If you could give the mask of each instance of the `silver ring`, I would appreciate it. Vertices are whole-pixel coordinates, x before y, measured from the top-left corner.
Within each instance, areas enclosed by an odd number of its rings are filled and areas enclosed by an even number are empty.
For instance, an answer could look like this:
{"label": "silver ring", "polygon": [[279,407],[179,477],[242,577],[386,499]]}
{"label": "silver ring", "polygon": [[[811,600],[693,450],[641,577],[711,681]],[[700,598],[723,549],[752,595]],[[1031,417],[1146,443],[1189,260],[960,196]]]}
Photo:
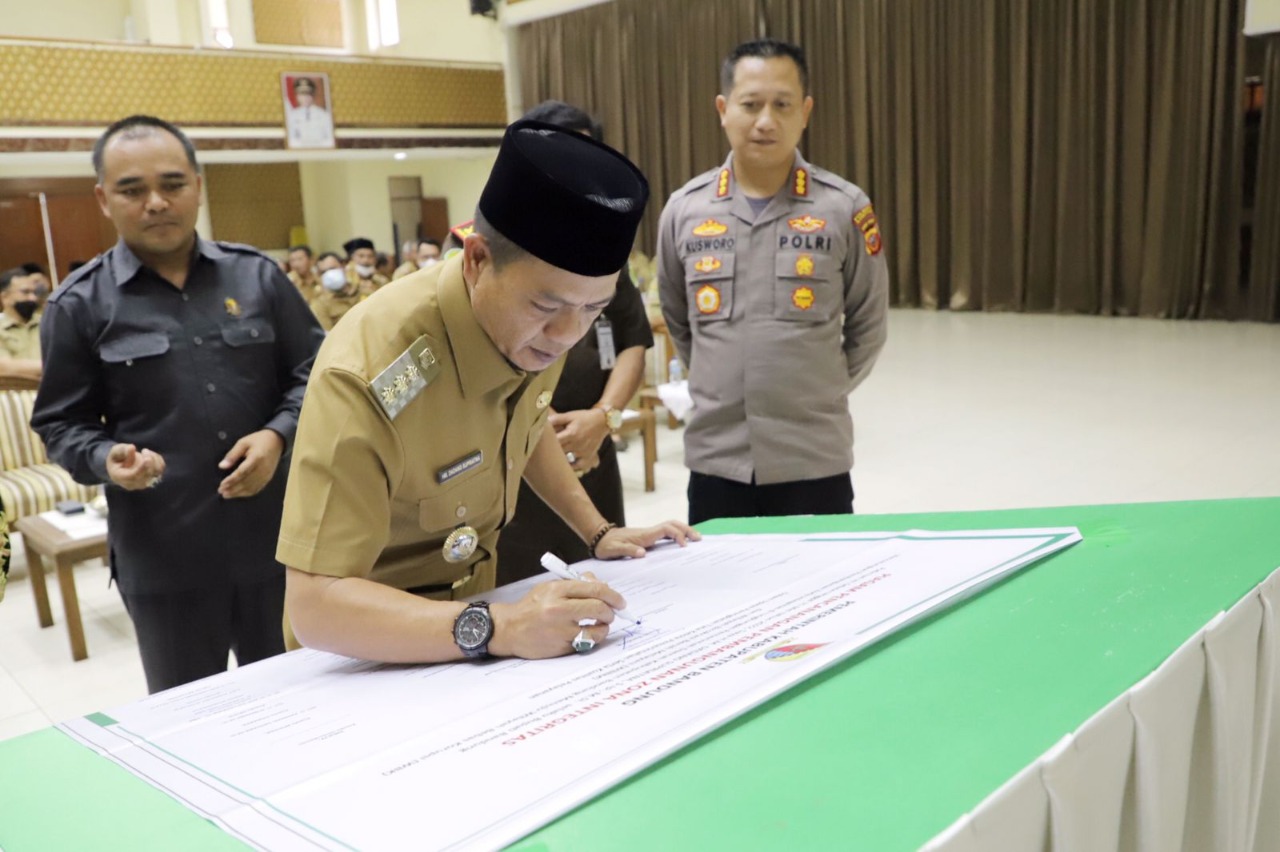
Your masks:
{"label": "silver ring", "polygon": [[566,453],[566,458],[569,464],[572,465],[576,463],[578,459],[575,454],[571,451]]}
{"label": "silver ring", "polygon": [[589,636],[584,628],[573,639],[571,644],[575,652],[582,654],[590,652],[597,645],[596,641]]}

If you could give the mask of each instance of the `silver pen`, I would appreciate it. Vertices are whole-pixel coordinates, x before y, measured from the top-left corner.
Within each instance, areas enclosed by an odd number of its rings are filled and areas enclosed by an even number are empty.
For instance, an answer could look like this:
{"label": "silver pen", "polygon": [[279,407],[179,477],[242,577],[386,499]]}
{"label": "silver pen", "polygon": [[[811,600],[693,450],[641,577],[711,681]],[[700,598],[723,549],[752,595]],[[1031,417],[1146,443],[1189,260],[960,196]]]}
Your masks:
{"label": "silver pen", "polygon": [[[543,568],[562,579],[583,581],[590,582],[579,572],[571,567],[558,557],[548,551],[540,559]],[[636,625],[640,625],[641,621],[627,613],[625,610],[615,610],[615,616]]]}

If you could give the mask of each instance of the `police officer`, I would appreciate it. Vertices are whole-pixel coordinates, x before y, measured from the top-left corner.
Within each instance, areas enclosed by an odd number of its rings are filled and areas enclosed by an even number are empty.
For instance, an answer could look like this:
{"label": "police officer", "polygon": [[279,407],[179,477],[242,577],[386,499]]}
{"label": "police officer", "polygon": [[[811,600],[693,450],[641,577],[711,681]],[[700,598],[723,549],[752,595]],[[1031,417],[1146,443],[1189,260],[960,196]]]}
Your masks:
{"label": "police officer", "polygon": [[797,47],[771,39],[738,45],[725,59],[716,107],[732,150],[724,164],[695,178],[671,196],[659,222],[658,273],[663,313],[680,357],[689,369],[689,387],[695,406],[685,433],[685,460],[690,469],[689,516],[691,524],[716,517],[852,513],[852,423],[846,398],[870,371],[886,339],[888,279],[879,227],[868,195],[848,181],[804,161],[797,148],[812,108],[804,53]]}
{"label": "police officer", "polygon": [[607,146],[551,125],[521,121],[509,126],[478,206],[476,223],[459,256],[388,285],[378,297],[361,303],[331,332],[322,349],[306,397],[293,459],[277,556],[287,565],[286,641],[363,658],[397,662],[430,662],[493,655],[539,658],[586,650],[606,636],[615,610],[626,605],[616,590],[595,581],[543,582],[515,604],[465,603],[455,600],[493,587],[497,532],[511,516],[523,475],[600,558],[636,557],[665,536],[682,543],[697,534],[677,521],[642,529],[616,527],[602,517],[581,488],[546,421],[563,354],[584,335],[613,295],[618,275],[627,258],[648,194],[647,182],[631,163]]}

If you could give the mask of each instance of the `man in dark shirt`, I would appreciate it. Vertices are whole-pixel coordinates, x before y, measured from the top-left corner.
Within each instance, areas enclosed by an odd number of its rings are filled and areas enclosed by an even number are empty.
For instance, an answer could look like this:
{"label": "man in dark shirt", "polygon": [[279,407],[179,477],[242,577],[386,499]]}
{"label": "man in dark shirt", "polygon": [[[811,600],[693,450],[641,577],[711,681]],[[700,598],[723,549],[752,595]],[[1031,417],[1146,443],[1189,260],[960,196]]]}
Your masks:
{"label": "man in dark shirt", "polygon": [[82,483],[108,482],[110,565],[136,630],[149,690],[155,692],[222,671],[232,650],[241,665],[282,652],[283,567],[274,560],[287,468],[280,463],[294,436],[306,382],[323,334],[303,299],[274,262],[252,248],[203,240],[194,231],[202,184],[193,146],[179,129],[158,119],[135,115],[111,126],[97,142],[93,156],[100,207],[119,232],[119,243],[74,273],[51,297],[41,326],[46,366],[31,422],[53,458]]}

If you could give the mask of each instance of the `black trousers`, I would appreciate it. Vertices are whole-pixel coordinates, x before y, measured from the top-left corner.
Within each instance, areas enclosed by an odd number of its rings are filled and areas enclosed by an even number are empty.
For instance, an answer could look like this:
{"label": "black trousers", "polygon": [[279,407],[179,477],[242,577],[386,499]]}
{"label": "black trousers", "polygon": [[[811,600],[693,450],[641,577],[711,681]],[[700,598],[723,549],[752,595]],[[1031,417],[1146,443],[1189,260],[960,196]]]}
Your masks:
{"label": "black trousers", "polygon": [[156,594],[121,594],[136,631],[149,693],[153,693],[226,671],[229,652],[234,652],[239,665],[246,665],[284,652],[282,625],[285,583],[283,574],[263,583],[235,585],[200,591]]}
{"label": "black trousers", "polygon": [[688,488],[689,523],[694,524],[718,518],[812,515],[853,514],[854,492],[850,473],[818,479],[769,484],[743,483],[711,475],[691,472]]}
{"label": "black trousers", "polygon": [[[588,548],[575,532],[522,481],[514,516],[498,535],[497,585],[501,586],[544,572],[540,562],[543,553],[551,552],[569,564],[589,558]],[[622,485],[616,452],[612,440],[605,439],[600,450],[600,464],[580,480],[595,506],[607,520],[620,526],[625,526]]]}

